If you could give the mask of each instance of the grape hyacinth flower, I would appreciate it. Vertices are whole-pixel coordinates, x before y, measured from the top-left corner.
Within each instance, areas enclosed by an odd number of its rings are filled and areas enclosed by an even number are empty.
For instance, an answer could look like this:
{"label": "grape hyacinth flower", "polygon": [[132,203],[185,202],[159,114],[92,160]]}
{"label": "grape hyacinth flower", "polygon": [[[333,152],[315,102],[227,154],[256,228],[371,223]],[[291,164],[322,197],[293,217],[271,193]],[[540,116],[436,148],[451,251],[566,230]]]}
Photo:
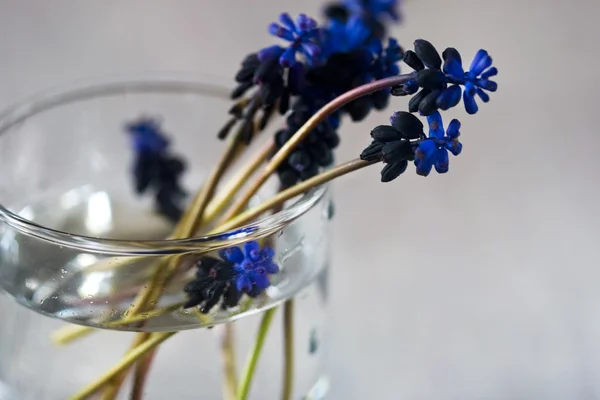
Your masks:
{"label": "grape hyacinth flower", "polygon": [[326,29],[322,32],[323,42],[323,55],[326,56],[337,53],[343,53],[358,49],[366,43],[371,36],[371,31],[361,18],[357,16],[352,16],[345,20],[331,19]]}
{"label": "grape hyacinth flower", "polygon": [[[444,62],[442,71],[442,59],[433,45],[426,40],[418,39],[414,45],[416,50],[405,52],[404,57],[404,62],[416,71],[416,78],[396,87],[392,88],[391,93],[396,96],[413,95],[420,87],[422,90],[409,101],[409,111],[418,112],[422,115],[427,116],[439,109],[446,110],[455,106],[460,102],[462,96],[467,113],[473,114],[479,110],[474,98],[475,93],[485,102],[489,102],[489,96],[484,90],[492,92],[497,91],[497,83],[488,79],[499,72],[495,67],[491,67],[492,60],[486,50],[479,50],[474,58],[469,71],[464,73],[460,54],[455,48],[447,48],[442,54]],[[464,94],[461,86],[465,87]]]}
{"label": "grape hyacinth flower", "polygon": [[270,284],[268,275],[278,273],[280,268],[271,260],[275,254],[271,247],[265,246],[261,249],[257,241],[250,241],[245,243],[243,252],[239,247],[233,247],[220,251],[221,258],[233,263],[234,277],[234,283],[237,290],[248,294],[253,297],[263,292]]}
{"label": "grape hyacinth flower", "polygon": [[222,300],[221,308],[225,309],[237,306],[244,293],[252,297],[260,295],[270,284],[269,275],[279,273],[279,267],[273,262],[274,252],[271,247],[265,246],[261,249],[257,241],[250,241],[243,244],[243,250],[236,246],[227,248],[219,251],[219,258],[206,256],[199,259],[196,263],[197,270],[195,279],[186,285],[185,291],[188,295],[188,301],[183,308],[198,306],[201,312],[207,313]]}
{"label": "grape hyacinth flower", "polygon": [[460,123],[457,119],[453,119],[446,130],[444,128],[442,118],[439,112],[436,111],[427,117],[429,128],[429,135],[428,139],[422,140],[416,148],[414,160],[417,174],[423,176],[428,176],[434,166],[439,174],[448,172],[449,166],[449,160],[448,151],[456,156],[460,154],[462,150],[462,145],[457,138],[460,136]]}
{"label": "grape hyacinth flower", "polygon": [[234,278],[233,264],[229,262],[212,257],[205,256],[197,260],[195,264],[197,270],[194,279],[185,286],[184,290],[188,295],[188,300],[183,307],[185,309],[198,306],[200,312],[207,313],[222,299],[223,301],[222,307],[224,308],[236,306],[241,298],[242,293],[236,289],[232,283]]}
{"label": "grape hyacinth flower", "polygon": [[467,113],[474,114],[479,110],[473,95],[477,94],[483,102],[488,102],[490,98],[484,90],[495,92],[497,89],[497,83],[489,79],[498,73],[498,69],[492,66],[492,59],[486,50],[480,49],[476,54],[472,61],[469,71],[465,72],[463,69],[460,53],[455,48],[448,48],[443,52],[444,62],[444,71],[449,82],[455,84],[464,85],[465,89],[463,95],[463,99]]}
{"label": "grape hyacinth flower", "polygon": [[415,149],[418,144],[418,141],[424,139],[423,124],[417,117],[410,113],[401,111],[394,113],[390,119],[391,126],[383,125],[378,126],[371,131],[371,135],[373,142],[361,153],[360,158],[365,161],[371,161],[380,160],[386,164],[381,172],[381,182],[389,182],[395,179],[405,171],[409,162],[415,159]]}
{"label": "grape hyacinth flower", "polygon": [[179,181],[186,168],[184,161],[179,157],[169,154],[168,149],[170,143],[162,131],[160,122],[155,119],[143,117],[136,121],[126,124],[125,129],[131,136],[135,153],[135,159],[133,167],[133,175],[136,192],[141,195],[151,189],[154,193],[155,207],[160,214],[175,222],[182,216],[182,207],[186,194]]}
{"label": "grape hyacinth flower", "polygon": [[298,15],[295,23],[288,13],[282,13],[279,18],[281,25],[273,22],[269,27],[269,33],[275,36],[290,42],[290,45],[285,49],[277,45],[268,47],[263,49],[258,53],[259,59],[264,60],[278,58],[281,66],[285,68],[290,67],[297,63],[296,57],[297,53],[301,53],[305,58],[308,64],[312,65],[317,63],[321,52],[318,41],[320,35],[320,31],[315,20],[303,14]]}
{"label": "grape hyacinth flower", "polygon": [[345,0],[344,4],[345,4],[347,8],[353,12],[358,13],[366,14],[375,19],[378,19],[384,16],[390,17],[393,21],[398,22],[400,19],[400,15],[398,11],[398,0]]}

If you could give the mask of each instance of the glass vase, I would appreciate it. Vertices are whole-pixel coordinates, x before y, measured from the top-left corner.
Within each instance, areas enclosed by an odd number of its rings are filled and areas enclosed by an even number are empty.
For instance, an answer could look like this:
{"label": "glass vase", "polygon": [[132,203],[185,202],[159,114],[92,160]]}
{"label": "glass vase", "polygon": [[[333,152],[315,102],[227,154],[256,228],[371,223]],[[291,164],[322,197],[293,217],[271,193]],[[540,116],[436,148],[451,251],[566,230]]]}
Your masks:
{"label": "glass vase", "polygon": [[[0,394],[0,399],[65,399],[75,395],[120,361],[139,332],[178,332],[159,346],[144,388],[144,399],[236,398],[227,374],[234,371],[234,382],[241,375],[266,314],[273,315],[249,390],[251,399],[324,399],[328,385],[325,371],[327,278],[333,205],[328,187],[319,187],[285,204],[278,213],[263,215],[250,225],[211,235],[202,233],[190,239],[166,240],[173,228],[173,221],[157,211],[155,197],[135,191],[132,168],[135,153],[123,126],[143,116],[159,120],[171,143],[170,150],[186,162],[180,206],[188,205],[216,164],[225,145],[215,137],[225,121],[231,104],[226,90],[207,79],[159,75],[85,82],[45,93],[4,112],[0,118],[0,287],[5,295],[0,301]],[[180,307],[188,298],[185,290],[206,257],[217,259],[234,247],[243,249],[248,242],[272,248],[278,271],[269,274],[270,286],[260,294],[244,295],[234,304],[225,305],[223,299],[207,310]],[[148,288],[158,271],[171,263],[178,267],[170,280],[160,281],[161,296],[141,314],[130,314],[140,292]],[[274,121],[236,160],[221,181],[215,197],[273,134]],[[251,201],[249,207],[275,194],[279,188],[277,179],[271,178]],[[129,373],[118,398],[129,398],[134,373]],[[291,385],[291,396],[282,395],[283,385]],[[294,374],[284,384],[286,371]],[[232,198],[223,198],[225,206]]]}

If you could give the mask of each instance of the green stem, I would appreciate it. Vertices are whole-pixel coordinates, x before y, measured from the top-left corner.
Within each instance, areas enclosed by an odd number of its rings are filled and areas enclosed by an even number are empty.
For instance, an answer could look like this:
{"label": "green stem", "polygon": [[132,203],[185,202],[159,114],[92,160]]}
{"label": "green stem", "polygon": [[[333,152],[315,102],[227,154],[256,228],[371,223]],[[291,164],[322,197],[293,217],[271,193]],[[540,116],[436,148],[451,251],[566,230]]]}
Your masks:
{"label": "green stem", "polygon": [[258,331],[257,336],[243,372],[237,394],[237,400],[246,400],[248,397],[252,380],[255,373],[256,367],[269,329],[276,311],[276,308],[271,308],[264,313]]}
{"label": "green stem", "polygon": [[281,400],[291,400],[293,390],[294,368],[294,299],[292,298],[284,303],[283,317],[284,331],[284,369],[282,395]]}

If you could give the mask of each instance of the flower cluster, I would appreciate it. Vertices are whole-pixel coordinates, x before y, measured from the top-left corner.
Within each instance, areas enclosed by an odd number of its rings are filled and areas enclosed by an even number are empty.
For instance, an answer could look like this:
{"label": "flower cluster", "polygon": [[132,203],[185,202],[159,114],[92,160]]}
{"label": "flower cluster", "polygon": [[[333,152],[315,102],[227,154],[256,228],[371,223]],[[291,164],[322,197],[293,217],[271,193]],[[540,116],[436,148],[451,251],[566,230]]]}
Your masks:
{"label": "flower cluster", "polygon": [[274,253],[273,249],[267,246],[261,247],[255,240],[243,244],[243,250],[236,246],[219,251],[219,258],[207,256],[201,257],[196,263],[197,269],[195,279],[186,285],[185,291],[188,295],[188,300],[183,308],[188,308],[197,306],[201,312],[207,313],[221,301],[221,308],[225,309],[237,306],[243,294],[253,297],[259,296],[270,284],[269,275],[279,273],[279,267],[273,261]]}
{"label": "flower cluster", "polygon": [[[397,0],[354,0],[328,6],[325,13],[326,19],[323,24],[301,13],[295,20],[287,13],[280,14],[279,21],[268,26],[268,33],[288,43],[269,46],[247,56],[243,61],[235,78],[238,84],[231,96],[238,101],[231,111],[231,117],[218,136],[222,138],[239,122],[239,139],[249,142],[256,132],[265,127],[263,121],[268,119],[276,109],[282,114],[291,110],[286,126],[277,132],[275,140],[278,149],[321,107],[331,100],[347,91],[375,80],[397,75],[404,52],[395,39],[385,37],[385,22],[398,20]],[[356,100],[348,104],[313,131],[298,147],[279,168],[278,173],[283,187],[288,187],[301,180],[308,179],[333,162],[333,151],[339,143],[338,129],[343,116],[348,115],[354,121],[361,121],[374,109],[383,110],[389,102],[390,89],[386,89]],[[262,116],[257,116],[262,109]],[[259,117],[259,124],[254,122]]]}
{"label": "flower cluster", "polygon": [[429,133],[427,137],[424,135],[422,122],[414,115],[408,112],[395,112],[390,119],[391,126],[384,125],[378,126],[371,131],[372,143],[361,152],[360,159],[367,161],[382,161],[385,165],[381,173],[381,182],[388,182],[395,179],[407,169],[408,162],[414,160],[417,174],[423,176],[428,176],[434,166],[439,174],[448,172],[449,166],[449,152],[456,156],[462,152],[462,145],[458,139],[460,135],[460,123],[457,119],[453,119],[445,130],[440,112],[435,111],[427,117],[429,128]]}
{"label": "flower cluster", "polygon": [[186,167],[184,161],[179,157],[173,155],[168,152],[169,142],[162,131],[160,122],[156,119],[143,117],[126,125],[125,130],[130,135],[135,154],[133,166],[134,187],[139,195],[149,191],[153,192],[156,210],[170,220],[174,222],[178,221],[182,212],[182,204],[186,195],[179,181]]}
{"label": "flower cluster", "polygon": [[497,84],[488,78],[495,76],[498,72],[497,68],[492,67],[492,59],[486,51],[482,49],[477,52],[471,64],[469,71],[464,72],[460,53],[454,48],[446,48],[441,57],[433,45],[426,40],[421,39],[414,41],[414,51],[407,51],[404,55],[404,62],[416,71],[415,79],[393,88],[391,94],[399,96],[412,95],[421,89],[409,102],[409,111],[418,112],[422,115],[427,116],[439,109],[446,110],[455,106],[460,102],[462,96],[467,113],[474,114],[479,110],[474,98],[476,93],[485,102],[489,102],[489,96],[486,91],[493,92],[497,91]]}

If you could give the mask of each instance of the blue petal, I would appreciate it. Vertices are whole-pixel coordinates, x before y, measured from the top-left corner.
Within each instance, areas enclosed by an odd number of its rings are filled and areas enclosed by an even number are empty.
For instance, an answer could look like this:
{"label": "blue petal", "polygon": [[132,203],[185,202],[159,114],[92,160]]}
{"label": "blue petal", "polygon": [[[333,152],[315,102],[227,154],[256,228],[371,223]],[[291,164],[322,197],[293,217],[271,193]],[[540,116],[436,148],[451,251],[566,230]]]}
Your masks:
{"label": "blue petal", "polygon": [[459,139],[453,139],[455,140],[446,141],[445,146],[446,149],[451,152],[454,156],[458,156],[461,153],[462,149],[462,143],[457,140]]}
{"label": "blue petal", "polygon": [[476,91],[477,95],[480,97],[483,102],[489,102],[490,98],[488,94],[481,89],[479,88],[477,88]]}
{"label": "blue petal", "polygon": [[265,246],[261,251],[261,257],[264,259],[270,259],[274,257],[275,255],[275,251],[269,246]]}
{"label": "blue petal", "polygon": [[438,111],[434,111],[431,115],[427,116],[427,119],[429,127],[429,137],[431,138],[444,139],[444,130],[443,123],[441,115]]}
{"label": "blue petal", "polygon": [[477,81],[476,85],[482,88],[491,92],[495,92],[497,89],[497,83],[493,81],[485,79],[481,79]]}
{"label": "blue petal", "polygon": [[283,27],[275,23],[271,23],[273,24],[270,24],[268,29],[270,34],[289,41],[293,41],[294,39],[294,34],[290,31]]}
{"label": "blue petal", "polygon": [[464,71],[462,66],[459,61],[455,59],[451,59],[446,61],[443,68],[444,72],[459,80],[464,78]]}
{"label": "blue petal", "polygon": [[274,45],[261,49],[258,54],[259,61],[263,61],[274,58],[279,58],[285,50],[280,46],[276,45]]}
{"label": "blue petal", "polygon": [[370,35],[370,30],[364,23],[360,17],[354,16],[349,19],[346,26],[347,42],[347,50],[351,50],[357,47],[362,45]]}
{"label": "blue petal", "polygon": [[478,111],[478,107],[476,103],[473,95],[470,95],[466,90],[463,94],[463,100],[465,107],[466,110],[468,114],[474,114]]}
{"label": "blue petal", "polygon": [[392,38],[390,38],[388,43],[388,47],[386,48],[386,52],[385,56],[388,63],[397,62],[401,60],[402,60],[403,55],[401,52],[401,48],[396,40]]}
{"label": "blue petal", "polygon": [[293,32],[297,33],[297,28],[293,20],[289,14],[287,13],[282,13],[279,18],[279,21],[288,29]]}
{"label": "blue petal", "polygon": [[296,49],[292,47],[290,47],[285,50],[281,56],[279,61],[281,66],[285,67],[289,67],[295,64]]}
{"label": "blue petal", "polygon": [[267,276],[267,275],[256,273],[252,273],[248,275],[250,279],[253,282],[255,286],[261,290],[263,290],[270,286],[270,282]]}
{"label": "blue petal", "polygon": [[461,87],[458,85],[452,85],[441,93],[436,100],[437,106],[442,110],[447,110],[455,106],[460,102],[462,91]]}
{"label": "blue petal", "polygon": [[444,148],[442,148],[437,151],[436,155],[435,168],[437,172],[441,174],[444,173],[448,172],[449,166],[449,160],[448,151]]}
{"label": "blue petal", "polygon": [[496,67],[492,67],[482,73],[481,76],[482,79],[487,79],[498,74],[498,71]]}
{"label": "blue petal", "polygon": [[474,96],[476,92],[476,86],[473,82],[469,81],[465,83],[465,93],[466,93],[470,96]]}
{"label": "blue petal", "polygon": [[316,27],[316,23],[312,24],[310,20],[312,19],[305,14],[299,14],[296,20],[296,24],[298,28],[299,33],[303,33],[315,28]]}
{"label": "blue petal", "polygon": [[278,265],[271,261],[267,261],[262,264],[265,269],[266,273],[271,274],[275,274],[279,272],[279,268]]}
{"label": "blue petal", "polygon": [[425,160],[415,160],[416,172],[418,175],[423,176],[428,176],[431,171],[433,166],[432,162],[428,159],[423,159]]}
{"label": "blue petal", "polygon": [[479,76],[485,69],[489,68],[492,64],[492,58],[488,54],[486,50],[480,49],[476,54],[471,64],[470,68],[470,72],[474,74],[475,76]]}
{"label": "blue petal", "polygon": [[260,258],[260,248],[259,244],[255,241],[250,241],[245,243],[244,244],[244,252],[248,258],[249,257],[252,261],[258,261]]}
{"label": "blue petal", "polygon": [[303,52],[310,61],[315,61],[320,53],[320,49],[319,48],[315,43],[311,42],[303,42],[301,46],[302,46],[302,48]]}
{"label": "blue petal", "polygon": [[238,275],[236,279],[235,284],[238,291],[242,292],[246,292],[252,289],[252,284],[248,276],[244,275]]}
{"label": "blue petal", "polygon": [[436,144],[433,140],[423,140],[418,146],[415,153],[415,157],[419,159],[430,159],[438,148]]}
{"label": "blue petal", "polygon": [[241,250],[237,247],[231,247],[220,251],[220,254],[222,258],[230,261],[234,263],[241,263],[244,259],[244,255]]}
{"label": "blue petal", "polygon": [[368,48],[371,52],[372,53],[378,55],[382,53],[383,51],[383,46],[381,40],[377,39],[373,39],[368,46]]}
{"label": "blue petal", "polygon": [[455,119],[453,119],[448,126],[446,131],[447,137],[451,138],[452,139],[458,138],[460,135],[460,130],[461,124],[459,120]]}

